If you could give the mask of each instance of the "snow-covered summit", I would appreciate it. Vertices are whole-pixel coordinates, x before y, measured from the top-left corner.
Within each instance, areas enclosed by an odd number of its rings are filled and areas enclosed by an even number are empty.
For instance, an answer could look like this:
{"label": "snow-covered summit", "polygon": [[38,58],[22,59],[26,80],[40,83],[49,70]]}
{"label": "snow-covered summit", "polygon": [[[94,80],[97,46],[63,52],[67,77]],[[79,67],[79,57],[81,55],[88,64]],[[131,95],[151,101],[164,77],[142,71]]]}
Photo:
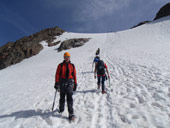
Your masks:
{"label": "snow-covered summit", "polygon": [[[73,38],[91,38],[90,41],[80,48],[75,48],[67,51],[71,53],[71,60],[75,65],[77,71],[78,89],[73,96],[75,113],[77,118],[75,122],[70,124],[65,118],[68,116],[67,107],[62,116],[56,112],[52,114],[51,109],[54,96],[54,80],[56,69],[58,64],[63,61],[63,53],[66,51],[57,52],[58,45],[54,47],[48,47],[46,42],[40,42],[43,44],[44,48],[39,54],[0,71],[0,127],[7,128],[71,128],[142,128],[146,127],[151,128],[166,128],[170,127],[170,45],[170,17],[166,17],[150,23],[149,23],[133,29],[114,33],[91,34],[69,33],[65,33],[57,39],[61,41]],[[107,94],[104,95],[96,93],[97,86],[92,71],[92,62],[97,48],[100,48],[100,55],[107,65],[111,76],[110,84],[106,81]],[[59,94],[57,94],[56,105],[55,107],[57,110],[58,106]]]}

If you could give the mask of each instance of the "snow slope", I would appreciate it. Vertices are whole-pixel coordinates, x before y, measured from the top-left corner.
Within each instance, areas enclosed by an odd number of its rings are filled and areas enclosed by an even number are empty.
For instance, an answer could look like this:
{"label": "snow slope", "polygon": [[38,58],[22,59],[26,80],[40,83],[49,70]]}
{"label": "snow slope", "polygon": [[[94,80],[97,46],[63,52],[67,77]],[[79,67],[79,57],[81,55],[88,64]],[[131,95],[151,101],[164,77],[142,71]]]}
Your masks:
{"label": "snow slope", "polygon": [[[56,39],[62,41],[66,39],[84,37],[91,38],[91,40],[82,47],[66,50],[71,53],[71,61],[76,65],[78,84],[78,90],[73,94],[75,114],[77,118],[74,123],[69,123],[67,119],[68,114],[66,106],[64,112],[61,116],[57,112],[58,108],[59,94],[57,94],[55,109],[54,113],[51,112],[52,105],[55,91],[53,87],[56,69],[58,64],[63,61],[63,54],[65,51],[58,53],[56,49],[60,46],[51,47],[47,47],[46,42],[41,42],[45,48],[37,55],[0,71],[0,128],[169,128],[170,126],[170,35],[170,16],[157,21],[129,30],[113,33],[93,34],[65,33]],[[101,48],[101,58],[105,61],[108,66],[111,78],[109,86],[109,81],[106,81],[107,94],[96,93],[96,79],[94,79],[92,71],[92,62],[97,48]]]}

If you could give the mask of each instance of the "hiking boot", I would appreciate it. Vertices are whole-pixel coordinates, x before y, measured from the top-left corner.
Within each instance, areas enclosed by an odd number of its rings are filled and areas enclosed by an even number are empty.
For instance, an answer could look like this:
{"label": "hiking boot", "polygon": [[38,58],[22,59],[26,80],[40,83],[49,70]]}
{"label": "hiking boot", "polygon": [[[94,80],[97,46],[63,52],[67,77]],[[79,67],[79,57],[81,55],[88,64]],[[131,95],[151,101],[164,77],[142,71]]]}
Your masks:
{"label": "hiking boot", "polygon": [[69,114],[69,119],[70,121],[74,121],[75,119],[75,115],[73,114]]}
{"label": "hiking boot", "polygon": [[64,111],[60,110],[59,109],[58,113],[62,113]]}
{"label": "hiking boot", "polygon": [[106,91],[102,91],[102,94],[108,93]]}
{"label": "hiking boot", "polygon": [[100,89],[100,85],[98,85],[98,91]]}

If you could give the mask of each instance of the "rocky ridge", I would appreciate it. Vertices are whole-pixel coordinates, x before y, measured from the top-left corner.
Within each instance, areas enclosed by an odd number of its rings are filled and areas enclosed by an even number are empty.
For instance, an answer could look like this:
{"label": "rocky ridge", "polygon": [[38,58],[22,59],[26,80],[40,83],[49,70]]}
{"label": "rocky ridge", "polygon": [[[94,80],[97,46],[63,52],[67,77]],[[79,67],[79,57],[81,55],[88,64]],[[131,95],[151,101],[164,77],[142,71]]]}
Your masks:
{"label": "rocky ridge", "polygon": [[[167,4],[160,8],[160,9],[157,13],[154,19],[153,20],[153,21],[159,19],[163,17],[169,16],[170,14],[170,3],[167,3]],[[137,27],[144,24],[151,22],[152,21],[144,21],[142,22],[141,22],[138,24],[132,27],[133,28]]]}
{"label": "rocky ridge", "polygon": [[1,47],[0,48],[0,69],[3,69],[13,64],[15,64],[21,62],[23,59],[28,58],[39,53],[43,48],[41,44],[38,42],[45,41],[49,44],[55,40],[56,38],[56,36],[62,35],[64,32],[64,30],[63,30],[58,27],[53,27],[55,28],[51,28],[45,29],[41,31],[31,35],[27,37],[24,37],[14,42],[9,42],[5,45]]}

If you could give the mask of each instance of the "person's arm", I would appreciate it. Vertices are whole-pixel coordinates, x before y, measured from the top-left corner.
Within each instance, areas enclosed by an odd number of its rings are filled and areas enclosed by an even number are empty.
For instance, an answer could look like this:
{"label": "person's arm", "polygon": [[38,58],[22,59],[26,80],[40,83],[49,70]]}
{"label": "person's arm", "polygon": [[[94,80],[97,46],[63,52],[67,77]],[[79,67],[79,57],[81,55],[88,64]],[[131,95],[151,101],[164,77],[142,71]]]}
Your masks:
{"label": "person's arm", "polygon": [[106,69],[108,76],[109,80],[110,78],[110,77],[107,67]]}
{"label": "person's arm", "polygon": [[97,73],[96,67],[96,63],[95,65],[94,76],[95,79],[96,77],[96,71]]}
{"label": "person's arm", "polygon": [[75,65],[74,67],[74,72],[73,70],[74,74],[74,83],[77,84],[76,71]]}
{"label": "person's arm", "polygon": [[110,78],[110,76],[108,70],[106,63],[105,66],[106,70],[109,80]]}
{"label": "person's arm", "polygon": [[93,60],[92,67],[92,69],[95,62],[95,58]]}
{"label": "person's arm", "polygon": [[73,64],[74,68],[73,73],[74,77],[73,75],[74,79],[74,82],[73,91],[76,91],[77,89],[77,84],[76,71],[75,66]]}
{"label": "person's arm", "polygon": [[60,83],[60,77],[61,65],[59,64],[56,71],[55,80],[54,89],[55,87],[56,91],[59,91],[60,85],[59,81]]}
{"label": "person's arm", "polygon": [[55,79],[55,83],[61,82],[60,81],[60,77],[61,65],[59,64],[56,71]]}

